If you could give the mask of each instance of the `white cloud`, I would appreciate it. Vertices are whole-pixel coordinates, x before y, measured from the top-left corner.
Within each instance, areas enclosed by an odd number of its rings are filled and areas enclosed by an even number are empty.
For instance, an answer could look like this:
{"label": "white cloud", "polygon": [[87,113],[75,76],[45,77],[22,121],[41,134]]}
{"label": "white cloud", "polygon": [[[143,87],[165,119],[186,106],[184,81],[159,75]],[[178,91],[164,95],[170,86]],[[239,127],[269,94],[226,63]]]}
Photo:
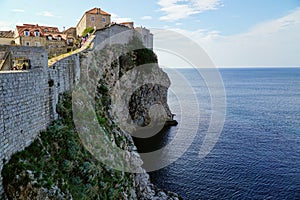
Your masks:
{"label": "white cloud", "polygon": [[300,7],[291,13],[283,17],[274,20],[261,23],[249,30],[248,32],[236,35],[225,37],[218,40],[212,41],[211,46],[209,50],[216,60],[217,64],[224,65],[240,65],[263,66],[300,66],[300,59],[299,55],[300,49]]}
{"label": "white cloud", "polygon": [[24,13],[26,11],[22,9],[13,9],[10,11],[20,13]]}
{"label": "white cloud", "polygon": [[160,20],[169,21],[174,21],[185,18],[189,17],[191,15],[201,13],[205,11],[212,10],[214,10],[218,8],[222,5],[220,0],[159,0],[158,3],[161,7],[160,11],[164,12],[165,14],[164,16],[160,17]]}
{"label": "white cloud", "polygon": [[151,20],[152,18],[152,16],[144,16],[140,19],[145,20]]}
{"label": "white cloud", "polygon": [[134,21],[130,18],[126,17],[121,17],[114,13],[111,13],[111,18],[112,22],[120,23],[123,22],[129,22]]}
{"label": "white cloud", "polygon": [[[267,66],[300,66],[300,58],[299,54],[300,50],[300,7],[289,14],[283,17],[274,20],[263,22],[253,27],[246,32],[229,36],[223,36],[219,31],[210,31],[201,29],[194,31],[189,31],[181,29],[173,29],[176,31],[196,41],[207,53],[217,66]],[[186,51],[193,52],[193,50],[189,49],[187,45]]]}
{"label": "white cloud", "polygon": [[51,12],[47,11],[43,11],[38,13],[37,14],[37,15],[47,17],[59,18],[62,16],[57,16]]}

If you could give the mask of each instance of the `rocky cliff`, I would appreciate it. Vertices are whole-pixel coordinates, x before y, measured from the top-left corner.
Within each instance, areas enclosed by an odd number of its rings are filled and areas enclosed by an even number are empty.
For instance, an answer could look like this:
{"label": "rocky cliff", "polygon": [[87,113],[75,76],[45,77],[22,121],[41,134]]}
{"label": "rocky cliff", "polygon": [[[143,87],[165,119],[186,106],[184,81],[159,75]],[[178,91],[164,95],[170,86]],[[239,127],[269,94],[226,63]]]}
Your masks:
{"label": "rocky cliff", "polygon": [[[141,166],[142,161],[137,152],[131,134],[142,135],[146,126],[153,131],[164,125],[165,121],[171,118],[171,113],[167,104],[167,92],[170,82],[166,74],[158,67],[156,55],[150,50],[143,48],[138,39],[133,37],[126,45],[110,45],[82,53],[80,57],[81,67],[81,81],[72,93],[62,95],[57,106],[58,118],[46,131],[42,132],[32,144],[23,151],[13,155],[10,161],[4,165],[2,172],[4,189],[8,199],[180,199],[176,194],[160,190],[150,183],[148,175]],[[94,122],[98,123],[94,127]]]}

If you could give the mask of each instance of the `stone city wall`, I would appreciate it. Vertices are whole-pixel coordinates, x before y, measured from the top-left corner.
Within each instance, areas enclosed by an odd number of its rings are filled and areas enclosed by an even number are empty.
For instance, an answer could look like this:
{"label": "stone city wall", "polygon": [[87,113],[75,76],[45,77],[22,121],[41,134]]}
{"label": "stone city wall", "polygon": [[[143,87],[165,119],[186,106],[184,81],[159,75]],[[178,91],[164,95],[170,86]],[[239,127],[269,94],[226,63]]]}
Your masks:
{"label": "stone city wall", "polygon": [[[84,56],[84,53],[75,53],[65,58],[61,59],[48,67],[48,56],[46,50],[41,47],[26,47],[0,46],[0,52],[4,57],[5,52],[9,51],[11,56],[11,61],[15,58],[23,58],[30,59],[32,69],[24,71],[0,71],[0,173],[2,170],[3,164],[8,161],[13,154],[24,149],[32,143],[41,130],[45,130],[48,125],[58,117],[56,110],[56,105],[58,101],[59,94],[71,90],[78,81],[80,77],[80,55]],[[96,32],[93,41],[94,45],[93,49],[101,50],[107,44],[126,44],[134,35],[143,39],[143,35],[139,34],[133,29],[119,25],[114,25],[110,27]],[[2,182],[2,178],[0,175],[0,198],[3,192]],[[142,40],[146,47],[152,48],[152,46],[146,45],[144,40]],[[121,37],[116,34],[124,32]],[[86,45],[88,49],[91,45]]]}
{"label": "stone city wall", "polygon": [[[47,54],[44,49],[38,48],[18,47],[18,50],[14,49],[13,56],[29,56],[32,61],[33,69],[25,71],[1,71],[0,74],[0,172],[2,169],[3,163],[9,160],[12,154],[22,150],[33,142],[39,132],[45,129],[52,121],[58,117],[56,110],[56,106],[59,94],[72,89],[74,85],[76,75],[79,70],[79,56],[76,54],[63,59],[48,68],[47,58]],[[2,178],[0,178],[0,196],[3,192],[2,185]]]}

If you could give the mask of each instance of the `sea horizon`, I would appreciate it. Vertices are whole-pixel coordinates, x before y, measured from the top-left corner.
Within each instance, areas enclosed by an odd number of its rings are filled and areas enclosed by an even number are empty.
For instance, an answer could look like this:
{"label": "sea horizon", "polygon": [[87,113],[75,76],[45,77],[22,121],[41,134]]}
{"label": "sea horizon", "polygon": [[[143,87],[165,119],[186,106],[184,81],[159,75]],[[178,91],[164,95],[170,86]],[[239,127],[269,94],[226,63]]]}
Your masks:
{"label": "sea horizon", "polygon": [[169,67],[159,66],[163,69],[195,69],[289,69],[300,68],[300,66],[224,66],[206,67],[190,67],[192,66],[184,67]]}
{"label": "sea horizon", "polygon": [[[223,81],[226,94],[226,111],[225,122],[217,142],[206,157],[200,159],[198,155],[201,146],[204,142],[204,137],[207,133],[210,117],[213,112],[209,92],[201,74],[192,68],[165,69],[171,79],[171,85],[169,97],[169,104],[171,109],[176,115],[179,125],[171,128],[159,136],[142,142],[137,148],[152,150],[156,144],[160,148],[171,143],[177,135],[180,129],[186,134],[190,135],[191,126],[184,128],[182,119],[184,115],[191,125],[198,125],[198,130],[194,139],[184,154],[174,162],[165,168],[150,173],[151,180],[161,188],[176,192],[185,199],[246,199],[250,198],[259,199],[300,199],[300,193],[300,108],[300,68],[220,68],[220,73]],[[172,85],[176,80],[172,73],[180,74],[195,93],[190,94],[182,83],[175,83],[180,88],[175,89]],[[195,96],[198,100],[200,122],[196,121],[195,114],[191,108],[188,113],[180,108],[186,106],[197,107],[191,100]],[[186,145],[185,137],[181,137],[179,144]],[[168,160],[168,153],[158,160]]]}

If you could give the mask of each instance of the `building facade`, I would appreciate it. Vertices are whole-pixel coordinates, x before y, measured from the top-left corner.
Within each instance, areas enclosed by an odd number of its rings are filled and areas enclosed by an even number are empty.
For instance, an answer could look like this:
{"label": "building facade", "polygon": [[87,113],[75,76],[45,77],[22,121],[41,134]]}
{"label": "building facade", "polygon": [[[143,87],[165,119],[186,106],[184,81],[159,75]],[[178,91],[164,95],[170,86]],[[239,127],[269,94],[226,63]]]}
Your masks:
{"label": "building facade", "polygon": [[10,45],[14,44],[14,32],[12,31],[0,31],[0,45]]}
{"label": "building facade", "polygon": [[14,37],[15,43],[16,45],[25,46],[45,47],[45,48],[48,53],[49,57],[50,57],[68,52],[68,47],[72,46],[73,44],[74,43],[68,44],[67,40],[68,38],[67,34],[61,33],[57,27],[42,26],[30,24],[24,24],[21,26],[16,26],[16,29]]}
{"label": "building facade", "polygon": [[67,41],[67,45],[70,46],[74,45],[75,42],[77,38],[76,29],[76,27],[71,27],[66,30],[62,32],[66,35]]}
{"label": "building facade", "polygon": [[82,36],[83,31],[87,28],[91,27],[96,29],[101,29],[103,28],[111,23],[111,15],[108,13],[104,11],[99,8],[94,8],[90,10],[84,13],[84,14],[78,23],[76,27],[76,31],[78,36]]}

